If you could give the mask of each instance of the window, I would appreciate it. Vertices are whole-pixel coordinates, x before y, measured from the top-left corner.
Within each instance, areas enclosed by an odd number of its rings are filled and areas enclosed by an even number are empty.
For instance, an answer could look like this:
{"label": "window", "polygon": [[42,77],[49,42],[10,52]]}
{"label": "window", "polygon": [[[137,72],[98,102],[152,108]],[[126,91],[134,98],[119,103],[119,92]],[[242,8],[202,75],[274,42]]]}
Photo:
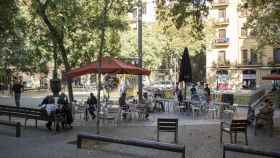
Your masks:
{"label": "window", "polygon": [[251,54],[250,63],[253,64],[257,64],[258,60],[258,56],[257,55],[256,50],[252,49],[250,50]]}
{"label": "window", "polygon": [[280,48],[275,48],[273,54],[274,58],[274,62],[279,64],[280,62]]}
{"label": "window", "polygon": [[228,90],[229,85],[228,82],[230,78],[229,79],[228,71],[226,70],[220,70],[216,72],[216,82],[217,86],[216,84],[217,89],[222,90]]}
{"label": "window", "polygon": [[219,51],[218,54],[218,63],[223,64],[221,65],[225,64],[225,53],[227,52],[223,51]]}
{"label": "window", "polygon": [[247,49],[243,49],[242,52],[242,64],[248,64],[248,50]]}
{"label": "window", "polygon": [[219,39],[226,39],[226,30],[224,29],[220,29],[219,32]]}
{"label": "window", "polygon": [[254,70],[244,70],[242,74],[243,74],[243,81],[242,88],[245,89],[255,89],[256,87],[256,71]]}
{"label": "window", "polygon": [[247,30],[244,26],[242,27],[241,28],[241,36],[247,36]]}
{"label": "window", "polygon": [[218,14],[218,18],[221,19],[225,19],[226,17],[226,9],[219,9]]}

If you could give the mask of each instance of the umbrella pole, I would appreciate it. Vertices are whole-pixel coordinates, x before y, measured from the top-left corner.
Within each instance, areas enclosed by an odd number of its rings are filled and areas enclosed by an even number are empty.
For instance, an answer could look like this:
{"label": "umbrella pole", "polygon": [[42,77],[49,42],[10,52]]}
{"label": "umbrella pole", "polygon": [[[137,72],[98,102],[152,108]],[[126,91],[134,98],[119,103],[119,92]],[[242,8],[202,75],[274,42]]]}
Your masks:
{"label": "umbrella pole", "polygon": [[184,81],[185,85],[185,99],[187,99],[187,83],[185,82]]}

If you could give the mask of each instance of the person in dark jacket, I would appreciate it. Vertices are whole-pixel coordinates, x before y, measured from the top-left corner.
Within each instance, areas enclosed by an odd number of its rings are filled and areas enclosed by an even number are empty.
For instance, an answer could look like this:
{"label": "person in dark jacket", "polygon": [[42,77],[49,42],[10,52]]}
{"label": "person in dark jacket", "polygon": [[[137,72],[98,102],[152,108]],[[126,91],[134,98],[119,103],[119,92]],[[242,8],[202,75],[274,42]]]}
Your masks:
{"label": "person in dark jacket", "polygon": [[62,128],[63,128],[67,125],[70,127],[68,128],[72,128],[73,119],[72,112],[71,108],[70,108],[67,96],[66,97],[65,93],[62,92],[59,97],[57,103],[58,105],[62,105],[61,106],[60,112],[62,113],[64,120],[62,123]]}
{"label": "person in dark jacket", "polygon": [[21,82],[20,80],[16,79],[15,83],[12,88],[13,92],[14,92],[15,100],[16,107],[20,107],[20,103],[21,93],[24,87]]}
{"label": "person in dark jacket", "polygon": [[93,120],[94,119],[95,119],[96,116],[94,112],[96,111],[97,100],[93,93],[90,93],[90,97],[88,98],[87,103],[89,107],[87,108],[87,112],[88,110],[91,115]]}

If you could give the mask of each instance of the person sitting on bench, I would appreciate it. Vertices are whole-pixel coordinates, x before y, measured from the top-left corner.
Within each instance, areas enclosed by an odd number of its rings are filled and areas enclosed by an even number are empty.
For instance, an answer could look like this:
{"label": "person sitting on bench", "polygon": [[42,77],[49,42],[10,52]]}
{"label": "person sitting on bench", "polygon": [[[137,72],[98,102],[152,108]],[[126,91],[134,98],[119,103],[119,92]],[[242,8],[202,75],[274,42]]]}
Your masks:
{"label": "person sitting on bench", "polygon": [[[41,108],[46,110],[48,118],[48,124],[47,122],[46,126],[51,132],[52,121],[56,112],[57,108],[56,104],[55,106],[55,101],[53,97],[51,96],[49,96],[48,99],[47,104],[42,105]],[[59,125],[57,124],[56,130],[59,130]]]}
{"label": "person sitting on bench", "polygon": [[92,117],[92,120],[94,120],[96,116],[94,112],[96,111],[97,100],[93,93],[90,93],[90,96],[87,101],[88,106],[89,106],[87,110],[88,110]]}
{"label": "person sitting on bench", "polygon": [[64,118],[64,121],[62,123],[62,128],[64,128],[66,124],[67,126],[68,124],[69,128],[72,128],[73,117],[72,115],[71,108],[69,106],[68,99],[66,95],[64,95],[66,94],[62,92],[59,97],[58,102],[57,100],[58,105],[62,105],[61,109],[60,110],[60,111],[62,114]]}

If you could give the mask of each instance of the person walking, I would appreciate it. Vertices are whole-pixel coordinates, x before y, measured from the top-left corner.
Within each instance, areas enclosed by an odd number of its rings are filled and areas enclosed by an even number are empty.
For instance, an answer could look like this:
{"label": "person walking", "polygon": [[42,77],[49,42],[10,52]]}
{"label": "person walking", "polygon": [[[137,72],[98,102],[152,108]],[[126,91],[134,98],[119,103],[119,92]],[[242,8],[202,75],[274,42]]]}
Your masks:
{"label": "person walking", "polygon": [[16,107],[20,107],[20,103],[21,93],[23,89],[23,85],[22,85],[21,81],[16,78],[15,84],[13,85],[12,89],[14,93]]}
{"label": "person walking", "polygon": [[152,102],[149,98],[147,93],[144,93],[143,95],[144,109],[145,107],[144,111],[145,115],[145,119],[148,119],[150,111],[150,107],[152,103]]}

